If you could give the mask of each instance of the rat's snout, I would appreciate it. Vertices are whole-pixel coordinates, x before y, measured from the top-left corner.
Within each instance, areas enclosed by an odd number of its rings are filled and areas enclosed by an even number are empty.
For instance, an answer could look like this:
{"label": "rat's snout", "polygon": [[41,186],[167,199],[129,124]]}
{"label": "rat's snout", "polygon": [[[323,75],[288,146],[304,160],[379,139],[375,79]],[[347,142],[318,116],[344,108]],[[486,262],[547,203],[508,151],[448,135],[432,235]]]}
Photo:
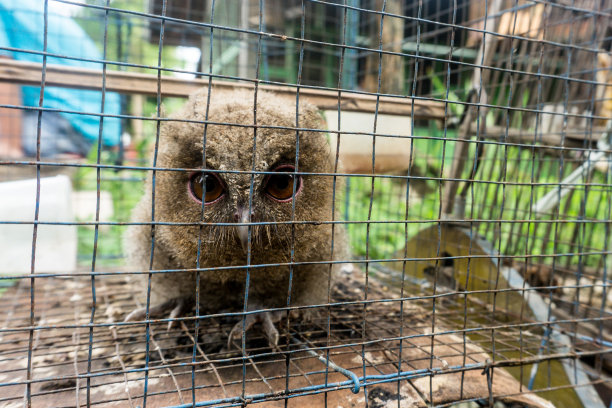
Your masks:
{"label": "rat's snout", "polygon": [[[248,207],[246,208],[239,206],[234,214],[234,221],[237,223],[248,223],[252,220],[254,213],[252,210],[250,212]],[[248,247],[249,229],[249,225],[237,225],[235,228],[241,244],[242,248],[246,252]]]}

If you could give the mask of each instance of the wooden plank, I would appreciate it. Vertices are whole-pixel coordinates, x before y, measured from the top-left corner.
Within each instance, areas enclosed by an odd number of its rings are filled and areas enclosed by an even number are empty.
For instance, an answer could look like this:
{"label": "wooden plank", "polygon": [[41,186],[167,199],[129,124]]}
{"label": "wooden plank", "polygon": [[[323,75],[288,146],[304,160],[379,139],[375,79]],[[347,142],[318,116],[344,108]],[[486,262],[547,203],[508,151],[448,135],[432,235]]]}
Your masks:
{"label": "wooden plank", "polygon": [[[79,89],[102,90],[102,71],[100,70],[54,65],[47,64],[45,85]],[[380,97],[379,103],[379,113],[407,116],[413,116],[417,119],[433,119],[440,120],[444,118],[444,102],[415,100],[413,113],[411,97]],[[106,71],[106,91],[130,94],[156,95],[158,86],[157,74],[132,73],[119,71]],[[41,81],[42,64],[4,59],[0,59],[0,81],[4,81],[26,85],[40,86]],[[208,79],[185,79],[166,76],[161,76],[161,94],[165,97],[186,97],[195,91],[208,85]],[[344,91],[341,98],[341,108],[346,111],[375,112],[377,96],[352,93]],[[338,99],[338,91],[300,88],[300,96],[322,109],[337,109]],[[296,88],[291,86],[260,84],[259,89],[273,92],[295,100]],[[255,84],[225,81],[212,79],[215,89],[252,89]]]}
{"label": "wooden plank", "polygon": [[[504,126],[489,126],[484,134],[479,135],[485,139],[500,141],[504,140],[508,143],[515,143],[540,146],[552,146],[572,148],[585,148],[584,142],[587,141],[587,146],[593,145],[601,138],[605,131],[605,127],[601,126],[595,126],[589,131],[585,128],[569,128],[562,132],[554,133],[539,132],[534,143],[534,131],[512,128],[507,128]],[[477,132],[477,128],[474,123],[470,128],[470,136],[476,136]]]}
{"label": "wooden plank", "polygon": [[[398,55],[392,55],[384,54],[382,57],[380,81],[380,92],[397,94],[403,92],[405,81],[403,57]],[[383,50],[401,53],[404,40],[404,20],[399,18],[389,16],[385,16],[382,22],[382,44]],[[361,85],[365,89],[371,92],[376,92],[378,88],[378,80],[379,66],[381,55],[377,52],[367,52],[366,61],[365,75]],[[403,11],[402,2],[395,0],[376,0],[374,9],[382,11],[384,5],[386,13],[403,15]],[[381,35],[381,17],[376,14],[373,19],[369,34],[369,40],[372,48],[378,49]]]}
{"label": "wooden plank", "polygon": [[[473,70],[471,83],[475,92],[472,102],[477,102],[479,106],[467,106],[468,111],[458,131],[458,139],[470,140],[470,128],[473,122],[477,122],[479,127],[478,131],[480,135],[486,134],[486,118],[488,110],[488,95],[484,86],[480,88],[481,84],[487,85],[491,73],[483,72],[483,68],[477,68]],[[460,219],[465,217],[464,212],[465,197],[461,196],[455,209],[455,201],[460,182],[447,180],[444,185],[443,205],[442,210],[446,217]],[[469,153],[469,143],[456,142],[451,170],[448,176],[451,180],[462,179]],[[491,66],[491,61],[494,55],[495,45],[498,39],[495,35],[484,35],[475,61],[483,67]],[[501,7],[502,0],[493,0],[489,6],[488,14],[485,27],[488,31],[498,26],[495,16],[497,15]],[[478,154],[482,154],[482,146]],[[474,174],[469,175],[471,179]],[[467,192],[467,188],[462,191]]]}

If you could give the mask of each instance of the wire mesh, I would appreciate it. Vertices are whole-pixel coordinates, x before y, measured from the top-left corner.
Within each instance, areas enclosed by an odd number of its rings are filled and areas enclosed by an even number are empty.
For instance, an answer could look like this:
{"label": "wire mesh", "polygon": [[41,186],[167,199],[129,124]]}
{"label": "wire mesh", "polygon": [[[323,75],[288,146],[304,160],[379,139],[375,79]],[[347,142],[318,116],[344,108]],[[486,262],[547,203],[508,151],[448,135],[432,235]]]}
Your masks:
{"label": "wire mesh", "polygon": [[[340,0],[140,0],[25,0],[0,3],[0,259],[0,406],[271,406],[602,407],[611,405],[610,215],[612,199],[610,155],[612,101],[611,5],[608,1],[480,0]],[[222,202],[234,203],[230,214],[220,211]],[[312,298],[299,291],[309,282]],[[179,195],[170,180],[182,180]],[[226,113],[247,106],[238,117]]]}

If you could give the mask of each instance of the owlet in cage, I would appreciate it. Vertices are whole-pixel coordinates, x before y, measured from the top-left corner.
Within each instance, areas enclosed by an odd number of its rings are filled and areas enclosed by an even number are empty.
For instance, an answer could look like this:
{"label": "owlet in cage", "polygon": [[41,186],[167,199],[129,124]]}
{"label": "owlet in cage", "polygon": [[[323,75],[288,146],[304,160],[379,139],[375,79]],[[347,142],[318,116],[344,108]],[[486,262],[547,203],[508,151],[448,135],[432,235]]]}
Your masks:
{"label": "owlet in cage", "polygon": [[[204,121],[208,104],[206,92],[197,92],[171,119],[188,121],[165,121],[161,127],[155,176],[148,174],[145,193],[133,213],[133,222],[151,223],[153,208],[155,220],[152,271],[167,271],[151,275],[150,316],[175,318],[191,310],[196,294],[196,268],[200,268],[199,285],[200,313],[243,312],[248,264],[249,275],[247,310],[287,307],[290,295],[290,307],[328,303],[328,287],[340,265],[329,261],[346,260],[345,234],[341,225],[334,226],[332,251],[332,224],[334,177],[334,163],[326,132],[296,130],[296,105],[270,93],[258,92],[255,127],[253,94],[244,92],[216,92],[213,88],[208,115],[209,126],[197,122]],[[125,240],[132,267],[147,272],[151,266],[152,230],[150,225],[131,226]],[[277,311],[246,314],[246,328],[261,327],[271,344],[277,344],[279,334],[275,325],[285,313]],[[323,119],[314,106],[300,103],[297,126],[302,129],[324,129]],[[146,304],[149,274],[134,275],[137,286],[135,290],[142,305]],[[125,320],[142,320],[145,316],[145,308],[141,307],[128,314]],[[230,333],[228,343],[242,334],[243,322],[241,318]]]}

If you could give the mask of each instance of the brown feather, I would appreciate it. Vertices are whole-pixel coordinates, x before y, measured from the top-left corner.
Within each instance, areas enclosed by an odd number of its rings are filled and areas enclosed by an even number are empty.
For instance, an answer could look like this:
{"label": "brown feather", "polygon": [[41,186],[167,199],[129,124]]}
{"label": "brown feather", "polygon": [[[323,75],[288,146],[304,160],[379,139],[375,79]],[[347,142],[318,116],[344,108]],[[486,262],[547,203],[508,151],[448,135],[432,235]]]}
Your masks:
{"label": "brown feather", "polygon": [[[208,124],[179,121],[166,121],[162,124],[159,143],[157,167],[183,169],[205,168],[219,170],[270,171],[280,164],[294,165],[296,153],[296,107],[270,93],[258,93],[256,117],[258,128],[244,125],[254,125],[253,93],[245,92],[220,93],[213,89]],[[197,265],[198,240],[201,239],[200,268],[243,266],[247,264],[247,258],[233,226],[206,225],[201,228],[194,226],[157,225],[155,229],[155,246],[152,270],[167,270],[194,269]],[[331,261],[331,224],[311,224],[289,224],[251,226],[251,265],[289,263],[293,240],[294,262]],[[190,172],[157,170],[155,178],[155,222],[194,223],[201,221],[201,205],[189,197],[187,188]],[[205,311],[214,312],[228,310],[239,311],[243,309],[245,268],[204,271],[200,273],[200,300]],[[294,220],[323,222],[332,220],[333,177],[322,175],[302,175],[303,187],[296,196]],[[249,307],[286,307],[290,266],[250,267]],[[327,303],[329,264],[294,265],[291,306]],[[219,201],[205,206],[202,221],[208,223],[233,222],[237,205],[248,206],[251,174],[219,173],[227,188],[226,195]],[[312,173],[334,173],[334,162],[325,132],[299,131],[298,171]],[[151,307],[173,298],[195,296],[195,272],[152,274]],[[252,222],[280,222],[292,220],[292,204],[275,202],[263,190],[264,175],[253,175]],[[151,226],[131,226],[126,241],[127,251],[131,258],[132,267],[142,271],[149,271],[151,240]],[[193,95],[180,111],[170,119],[205,120],[207,97],[202,91]],[[325,130],[324,120],[315,107],[304,103],[299,106],[298,127]],[[151,222],[152,200],[152,181],[149,173],[145,193],[133,213],[133,221]],[[347,259],[343,227],[336,225],[333,260]],[[142,274],[136,279],[139,298],[145,302],[148,274]],[[206,129],[206,165],[202,166],[203,144]],[[253,145],[255,141],[255,162],[253,166]],[[228,122],[234,126],[220,125]],[[340,268],[335,264],[332,271]]]}

